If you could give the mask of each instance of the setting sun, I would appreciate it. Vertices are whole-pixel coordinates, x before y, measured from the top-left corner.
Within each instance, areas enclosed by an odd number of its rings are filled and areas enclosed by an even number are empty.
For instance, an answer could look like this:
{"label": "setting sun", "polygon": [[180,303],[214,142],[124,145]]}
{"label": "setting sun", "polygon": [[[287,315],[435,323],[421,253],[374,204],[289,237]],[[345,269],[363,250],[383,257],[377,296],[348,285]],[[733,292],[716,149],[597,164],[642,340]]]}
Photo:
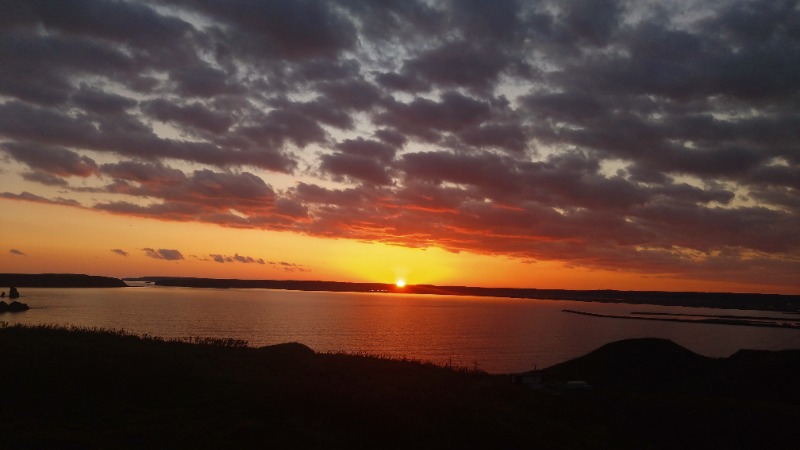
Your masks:
{"label": "setting sun", "polygon": [[397,283],[395,283],[398,288],[402,288],[406,286],[406,281],[402,279],[400,279],[395,282]]}

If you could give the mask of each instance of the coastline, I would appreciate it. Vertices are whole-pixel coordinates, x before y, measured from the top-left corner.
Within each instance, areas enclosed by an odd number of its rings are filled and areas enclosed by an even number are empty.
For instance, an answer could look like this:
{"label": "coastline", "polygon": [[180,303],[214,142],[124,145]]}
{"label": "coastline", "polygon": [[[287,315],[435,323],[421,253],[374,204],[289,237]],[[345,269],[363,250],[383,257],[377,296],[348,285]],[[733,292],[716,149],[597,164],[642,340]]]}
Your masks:
{"label": "coastline", "polygon": [[[707,316],[707,318],[690,319],[673,317],[666,317],[669,315],[662,313],[632,313],[627,316],[622,315],[604,314],[573,310],[564,308],[563,312],[573,314],[599,318],[607,318],[627,320],[637,320],[682,323],[729,325],[742,326],[791,329],[800,330],[800,324],[787,322],[796,322],[799,319],[785,319],[786,322],[780,322],[780,318],[758,318],[751,316],[740,317],[732,316]],[[672,316],[691,316],[687,315],[670,314]],[[646,314],[652,317],[636,315],[639,314]]]}
{"label": "coastline", "polygon": [[354,292],[382,292],[386,293],[499,297],[544,300],[564,300],[605,303],[642,304],[665,306],[676,306],[800,313],[800,295],[745,293],[644,291],[544,289],[532,288],[493,288],[462,286],[411,285],[399,287],[394,284],[293,280],[253,280],[150,276],[131,278],[117,278],[76,274],[26,274],[0,273],[0,286],[61,288],[76,287],[88,288],[95,287],[130,287],[126,282],[140,282],[160,286],[197,288],[238,289],[278,289],[304,291]]}
{"label": "coastline", "polygon": [[136,278],[124,278],[130,281],[148,281],[160,286],[215,288],[236,288],[243,289],[256,288],[310,291],[351,292],[377,292],[413,294],[479,296],[545,300],[564,300],[605,303],[644,304],[666,306],[706,307],[710,308],[790,312],[800,311],[800,295],[744,293],[691,292],[645,291],[545,289],[527,288],[492,288],[460,286],[412,285],[400,287],[393,284],[290,280],[251,280],[148,276]]}
{"label": "coastline", "polygon": [[127,287],[123,280],[117,278],[79,274],[57,274],[51,273],[33,274],[11,273],[0,273],[0,286],[28,287],[59,288],[64,288]]}

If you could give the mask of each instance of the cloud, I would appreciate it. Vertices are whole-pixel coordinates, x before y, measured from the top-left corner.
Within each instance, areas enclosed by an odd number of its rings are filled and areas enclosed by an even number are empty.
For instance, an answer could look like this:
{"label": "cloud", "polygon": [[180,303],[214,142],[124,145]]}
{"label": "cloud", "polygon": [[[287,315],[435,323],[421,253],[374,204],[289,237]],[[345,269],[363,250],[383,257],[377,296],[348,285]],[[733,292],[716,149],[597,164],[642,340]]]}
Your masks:
{"label": "cloud", "polygon": [[310,270],[301,265],[293,263],[282,261],[270,261],[268,264],[278,269],[288,272],[310,272]]}
{"label": "cloud", "polygon": [[79,207],[83,206],[77,201],[73,199],[67,199],[59,197],[52,199],[41,196],[25,191],[18,194],[7,192],[0,193],[0,198],[4,198],[14,200],[28,201],[30,202],[51,204],[68,206]]}
{"label": "cloud", "polygon": [[1,198],[90,208],[115,214],[360,240],[561,262],[583,267],[730,280],[794,279],[800,246],[796,225],[800,217],[800,111],[800,56],[797,2],[768,0],[688,1],[658,4],[616,1],[533,2],[460,0],[361,2],[347,0],[279,2],[106,1],[58,2],[12,0],[4,5],[0,37],[0,95],[0,152],[12,175],[1,179]]}
{"label": "cloud", "polygon": [[214,262],[221,263],[232,263],[236,262],[248,264],[253,263],[262,265],[266,264],[263,258],[254,258],[250,256],[242,256],[237,253],[233,256],[229,256],[218,254],[213,254],[209,255]]}
{"label": "cloud", "polygon": [[231,209],[247,216],[258,216],[271,214],[275,209],[275,191],[260,178],[248,172],[237,173],[215,172],[207,169],[197,170],[188,175],[179,170],[169,168],[161,164],[154,164],[131,162],[123,162],[103,165],[100,171],[115,178],[116,182],[106,186],[105,190],[110,193],[123,194],[160,200],[160,202],[144,206],[125,201],[110,202],[96,204],[95,208],[106,211],[143,216],[159,215],[163,218],[179,221],[197,220],[215,222],[238,222],[242,220],[242,216],[233,214]]}
{"label": "cloud", "polygon": [[9,155],[33,168],[48,172],[54,175],[65,176],[73,175],[83,177],[87,177],[97,173],[97,165],[92,159],[65,148],[54,147],[23,143],[7,142],[0,145]]}
{"label": "cloud", "polygon": [[10,248],[9,253],[13,255],[23,256],[27,256],[27,254],[17,249],[11,249]]}
{"label": "cloud", "polygon": [[481,123],[491,117],[491,109],[488,103],[454,92],[448,92],[443,94],[440,102],[417,97],[411,103],[394,102],[387,105],[386,111],[376,117],[376,122],[383,125],[391,126],[401,133],[410,134],[429,141],[437,141],[443,132],[453,132],[463,130]]}
{"label": "cloud", "polygon": [[321,57],[332,57],[355,46],[357,37],[355,28],[351,22],[337,13],[334,5],[304,0],[289,2],[277,2],[255,3],[244,0],[234,0],[230,2],[177,2],[211,18],[225,28],[228,33],[219,45],[234,45],[244,59],[257,58],[277,59],[282,58],[293,60]]}
{"label": "cloud", "polygon": [[164,260],[171,261],[181,260],[185,259],[181,252],[175,249],[160,249],[156,250],[151,248],[143,248],[141,249],[145,254],[145,255],[151,258]]}
{"label": "cloud", "polygon": [[110,251],[118,255],[126,257],[129,256],[129,253],[121,249],[113,249]]}
{"label": "cloud", "polygon": [[34,182],[40,183],[44,185],[53,186],[60,186],[65,187],[69,185],[68,181],[63,178],[59,176],[39,171],[34,171],[32,172],[26,172],[21,174],[23,179]]}
{"label": "cloud", "polygon": [[232,124],[232,119],[225,114],[211,110],[199,103],[191,103],[184,105],[176,105],[175,103],[162,99],[156,99],[148,102],[143,105],[143,111],[155,119],[165,122],[175,122],[195,129],[208,131],[218,134],[227,131]]}
{"label": "cloud", "polygon": [[[433,86],[450,87],[464,87],[479,91],[487,91],[496,84],[502,72],[510,63],[503,53],[498,48],[481,48],[464,42],[448,43],[420,55],[415,59],[406,61],[402,70],[403,76],[412,80],[412,84],[421,88],[424,86],[428,88]],[[413,79],[418,76],[418,81]]]}
{"label": "cloud", "polygon": [[257,258],[249,256],[240,255],[236,252],[233,256],[218,254],[210,254],[209,256],[211,261],[222,264],[227,263],[236,263],[251,264],[268,265],[275,269],[278,269],[287,272],[310,272],[310,270],[302,265],[283,261],[266,261],[262,258]]}

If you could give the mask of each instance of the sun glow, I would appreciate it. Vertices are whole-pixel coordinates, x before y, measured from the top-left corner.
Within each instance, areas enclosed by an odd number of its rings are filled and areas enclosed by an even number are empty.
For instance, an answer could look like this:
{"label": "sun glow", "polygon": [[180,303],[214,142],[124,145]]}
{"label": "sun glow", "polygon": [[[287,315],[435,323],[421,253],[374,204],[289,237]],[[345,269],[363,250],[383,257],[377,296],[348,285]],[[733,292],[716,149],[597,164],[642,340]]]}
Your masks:
{"label": "sun glow", "polygon": [[395,284],[398,288],[402,288],[406,286],[406,281],[402,279],[398,279]]}

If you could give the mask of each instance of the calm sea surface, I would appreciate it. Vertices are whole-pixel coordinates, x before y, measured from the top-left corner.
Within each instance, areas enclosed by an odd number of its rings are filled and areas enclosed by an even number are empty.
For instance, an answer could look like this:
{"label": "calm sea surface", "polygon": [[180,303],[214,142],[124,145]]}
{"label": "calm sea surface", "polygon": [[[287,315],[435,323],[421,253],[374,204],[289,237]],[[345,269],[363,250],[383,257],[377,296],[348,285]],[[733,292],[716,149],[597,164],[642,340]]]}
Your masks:
{"label": "calm sea surface", "polygon": [[23,313],[0,313],[0,322],[31,324],[58,324],[116,329],[168,338],[227,337],[245,340],[253,347],[293,341],[304,343],[318,352],[341,351],[409,358],[472,367],[477,363],[479,369],[494,373],[515,372],[545,367],[589,352],[604,344],[625,338],[644,337],[667,338],[705,356],[725,357],[742,348],[765,349],[800,348],[800,330],[613,319],[582,316],[561,312],[570,309],[605,314],[627,314],[637,311],[691,314],[762,315],[775,316],[779,313],[692,308],[480,297],[387,294],[377,293],[341,293],[246,289],[209,289],[158,287],[133,287],[110,289],[20,289],[24,301],[32,308]]}

